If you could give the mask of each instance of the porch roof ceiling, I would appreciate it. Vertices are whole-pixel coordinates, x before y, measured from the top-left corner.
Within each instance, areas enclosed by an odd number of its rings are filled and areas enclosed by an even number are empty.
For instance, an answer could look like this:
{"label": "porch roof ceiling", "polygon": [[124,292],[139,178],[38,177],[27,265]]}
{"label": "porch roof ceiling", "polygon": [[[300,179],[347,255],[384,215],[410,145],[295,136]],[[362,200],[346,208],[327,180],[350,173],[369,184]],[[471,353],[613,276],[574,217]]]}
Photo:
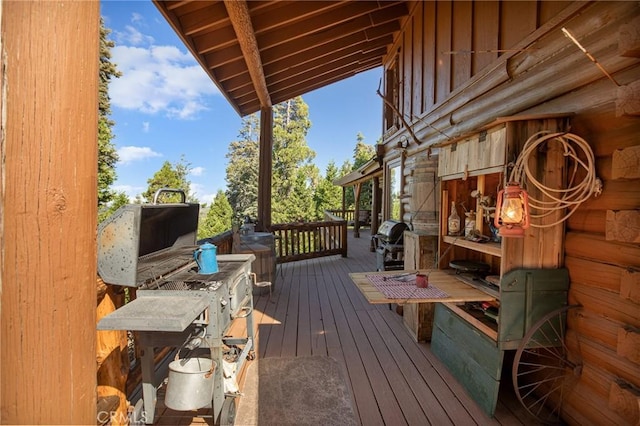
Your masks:
{"label": "porch roof ceiling", "polygon": [[343,187],[352,186],[371,180],[372,178],[382,176],[383,170],[379,162],[374,158],[366,163],[356,170],[332,182],[334,185]]}
{"label": "porch roof ceiling", "polygon": [[154,1],[154,3],[222,93],[238,113],[243,116],[382,65],[383,61],[409,12],[409,2],[401,1],[257,1],[234,0],[214,1]]}

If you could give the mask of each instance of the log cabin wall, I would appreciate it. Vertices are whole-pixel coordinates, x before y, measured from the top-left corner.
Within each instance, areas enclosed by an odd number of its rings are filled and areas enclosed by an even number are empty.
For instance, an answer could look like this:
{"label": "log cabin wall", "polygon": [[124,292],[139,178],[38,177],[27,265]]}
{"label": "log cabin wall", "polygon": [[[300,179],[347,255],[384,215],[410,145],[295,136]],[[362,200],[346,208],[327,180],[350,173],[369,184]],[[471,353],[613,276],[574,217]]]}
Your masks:
{"label": "log cabin wall", "polygon": [[[560,113],[574,113],[571,131],[587,140],[595,154],[597,174],[604,182],[603,194],[584,203],[566,223],[564,265],[569,269],[571,282],[569,301],[583,306],[578,315],[570,317],[567,341],[578,347],[584,363],[583,371],[563,410],[563,416],[569,424],[638,424],[640,395],[640,191],[640,109],[637,101],[640,91],[640,7],[637,2],[487,2],[416,2],[391,54],[385,60],[385,95],[396,105],[416,136],[415,141],[398,119],[385,110],[384,142],[389,149],[408,136],[411,141],[406,151],[408,158],[425,156],[428,147],[471,132],[501,116]],[[564,26],[614,78],[613,83],[561,30]]]}

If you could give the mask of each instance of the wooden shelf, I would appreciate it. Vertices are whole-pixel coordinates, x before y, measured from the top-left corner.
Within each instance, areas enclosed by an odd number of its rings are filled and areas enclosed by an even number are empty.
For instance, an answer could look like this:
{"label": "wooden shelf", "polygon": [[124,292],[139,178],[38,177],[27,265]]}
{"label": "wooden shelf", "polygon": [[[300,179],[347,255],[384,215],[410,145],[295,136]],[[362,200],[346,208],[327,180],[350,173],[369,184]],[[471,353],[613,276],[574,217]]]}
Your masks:
{"label": "wooden shelf", "polygon": [[502,256],[501,244],[497,243],[490,242],[484,243],[479,243],[466,240],[462,237],[443,236],[443,241],[446,243],[483,253],[498,257]]}
{"label": "wooden shelf", "polygon": [[497,324],[489,324],[488,320],[479,318],[471,314],[466,310],[454,303],[443,303],[445,305],[461,317],[471,324],[477,329],[486,335],[495,342],[498,338],[497,331]]}

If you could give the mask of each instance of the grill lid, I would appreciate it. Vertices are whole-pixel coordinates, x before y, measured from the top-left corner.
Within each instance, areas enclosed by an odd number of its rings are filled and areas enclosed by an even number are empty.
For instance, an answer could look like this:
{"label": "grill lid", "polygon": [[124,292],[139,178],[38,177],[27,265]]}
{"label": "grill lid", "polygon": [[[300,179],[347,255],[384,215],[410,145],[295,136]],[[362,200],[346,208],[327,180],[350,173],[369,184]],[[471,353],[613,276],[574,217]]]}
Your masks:
{"label": "grill lid", "polygon": [[395,220],[385,220],[380,226],[378,230],[377,237],[385,243],[400,244],[402,243],[403,232],[408,229],[408,225],[406,223]]}
{"label": "grill lid", "polygon": [[97,238],[98,248],[98,273],[106,283],[135,287],[139,287],[150,279],[165,275],[176,270],[193,260],[192,254],[195,249],[199,210],[199,203],[181,203],[151,204],[129,204],[121,207],[99,226]]}

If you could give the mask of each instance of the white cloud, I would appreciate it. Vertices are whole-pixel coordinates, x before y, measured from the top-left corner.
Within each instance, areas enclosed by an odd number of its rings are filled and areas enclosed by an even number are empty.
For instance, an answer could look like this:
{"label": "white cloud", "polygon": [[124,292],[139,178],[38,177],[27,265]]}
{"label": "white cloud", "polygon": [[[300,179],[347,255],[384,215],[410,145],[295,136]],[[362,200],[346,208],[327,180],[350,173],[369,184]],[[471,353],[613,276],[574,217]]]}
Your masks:
{"label": "white cloud", "polygon": [[135,12],[133,13],[132,14],[131,21],[132,23],[143,22],[143,16],[140,14]]}
{"label": "white cloud", "polygon": [[206,169],[203,167],[194,167],[190,169],[189,174],[192,176],[202,176],[204,173]]}
{"label": "white cloud", "polygon": [[205,97],[219,92],[201,67],[189,53],[183,52],[175,46],[162,46],[148,45],[148,47],[138,46],[145,41],[134,33],[133,29],[126,34],[130,37],[129,45],[117,45],[112,50],[112,59],[122,73],[121,77],[111,81],[109,91],[112,104],[121,108],[140,111],[149,114],[162,113],[169,117],[181,119],[192,119],[200,112],[207,109]]}
{"label": "white cloud", "polygon": [[161,157],[162,155],[154,151],[149,147],[124,146],[120,148],[117,152],[119,157],[119,162],[122,164],[128,164],[133,162],[155,157]]}
{"label": "white cloud", "polygon": [[[124,31],[114,31],[112,37],[117,45],[127,45],[127,44],[136,46],[141,45],[145,45],[152,44],[154,41],[153,37],[144,34],[131,25],[126,25]],[[134,22],[136,20],[131,20]]]}
{"label": "white cloud", "polygon": [[206,194],[199,197],[199,202],[204,204],[205,203],[210,206],[215,198],[216,194]]}
{"label": "white cloud", "polygon": [[204,185],[196,183],[190,182],[190,192],[193,196],[197,198],[200,203],[204,203],[211,204],[217,193],[208,193]]}

